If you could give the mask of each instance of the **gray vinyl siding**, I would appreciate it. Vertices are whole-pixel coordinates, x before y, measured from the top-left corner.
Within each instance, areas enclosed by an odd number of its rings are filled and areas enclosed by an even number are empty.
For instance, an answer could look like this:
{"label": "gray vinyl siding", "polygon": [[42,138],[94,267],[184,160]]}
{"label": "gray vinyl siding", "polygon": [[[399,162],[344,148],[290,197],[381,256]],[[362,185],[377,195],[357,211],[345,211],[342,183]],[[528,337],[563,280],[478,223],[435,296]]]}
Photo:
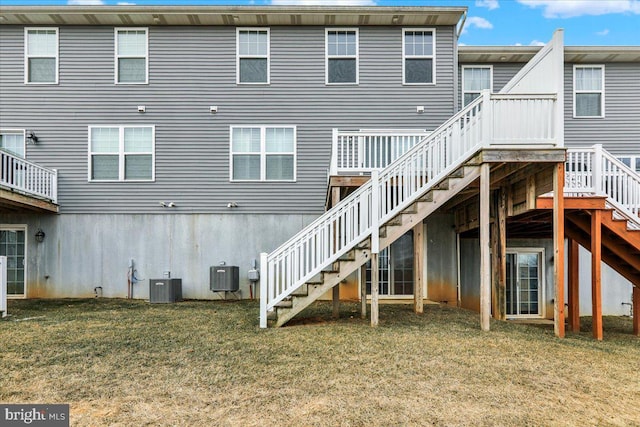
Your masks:
{"label": "gray vinyl siding", "polygon": [[[631,154],[640,155],[640,75],[640,63],[605,63],[605,118],[573,118],[573,64],[566,63],[564,68],[565,114],[565,146],[570,147],[581,147],[602,144],[605,149],[616,155]],[[494,92],[499,92],[504,86],[525,64],[521,63],[493,63],[493,84]],[[458,84],[461,88],[461,77]]]}
{"label": "gray vinyl siding", "polygon": [[595,144],[602,144],[605,149],[616,155],[631,154],[640,155],[640,63],[605,63],[605,100],[604,105],[605,117],[595,119],[573,118],[573,64],[565,64],[565,141],[567,146],[589,146]]}
{"label": "gray vinyl siding", "polygon": [[[360,84],[356,86],[325,86],[325,27],[271,27],[271,85],[236,85],[236,27],[149,27],[149,85],[114,85],[114,27],[59,26],[59,84],[38,86],[23,84],[23,26],[0,26],[0,128],[24,128],[34,131],[39,138],[38,144],[27,146],[27,159],[59,171],[59,200],[61,213],[165,213],[158,201],[173,201],[178,206],[172,212],[227,213],[227,202],[236,201],[242,213],[319,213],[323,210],[331,148],[331,129],[392,128],[420,128],[432,130],[451,116],[454,110],[454,42],[453,27],[436,27],[436,86],[402,86],[402,27],[360,27]],[[297,129],[297,181],[292,183],[229,182],[229,127],[243,125],[295,125]],[[88,182],[88,129],[89,125],[155,125],[155,182],[117,183]],[[425,114],[416,114],[416,105],[425,105]],[[208,112],[211,105],[218,105],[218,114]],[[146,113],[138,113],[137,105],[146,105]]]}

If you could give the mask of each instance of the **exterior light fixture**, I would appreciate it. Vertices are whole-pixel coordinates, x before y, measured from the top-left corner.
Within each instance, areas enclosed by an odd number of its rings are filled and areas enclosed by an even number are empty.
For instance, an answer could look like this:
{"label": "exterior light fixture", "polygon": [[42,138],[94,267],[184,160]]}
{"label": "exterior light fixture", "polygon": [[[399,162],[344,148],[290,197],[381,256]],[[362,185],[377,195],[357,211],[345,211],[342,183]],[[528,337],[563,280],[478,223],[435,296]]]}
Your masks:
{"label": "exterior light fixture", "polygon": [[28,131],[25,137],[27,144],[35,144],[38,142],[38,138],[33,131]]}
{"label": "exterior light fixture", "polygon": [[43,241],[45,237],[46,236],[44,231],[40,228],[39,227],[35,234],[35,238],[38,243],[44,242]]}

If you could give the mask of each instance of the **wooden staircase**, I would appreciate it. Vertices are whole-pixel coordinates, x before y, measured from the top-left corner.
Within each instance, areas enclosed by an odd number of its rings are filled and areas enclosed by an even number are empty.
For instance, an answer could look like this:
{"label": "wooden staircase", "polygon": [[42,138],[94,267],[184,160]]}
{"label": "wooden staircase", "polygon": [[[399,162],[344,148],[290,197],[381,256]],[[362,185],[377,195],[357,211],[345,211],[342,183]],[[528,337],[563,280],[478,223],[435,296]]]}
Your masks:
{"label": "wooden staircase", "polygon": [[[449,200],[465,188],[480,176],[480,165],[465,165],[455,171],[435,185],[428,191],[382,226],[379,231],[381,249],[390,245],[408,231],[413,228]],[[371,249],[371,236],[367,238],[333,263],[330,267],[308,281],[295,291],[287,298],[276,305],[272,316],[275,321],[274,326],[278,327],[283,325],[324,294],[356,271],[370,259]]]}
{"label": "wooden staircase", "polygon": [[[602,253],[602,260],[637,287],[640,287],[640,229],[635,228],[635,224],[617,213],[615,209],[610,208],[602,211],[601,219],[602,229],[601,241]],[[592,211],[585,210],[571,212],[566,215],[567,222],[566,235],[577,242],[591,252],[591,219]]]}

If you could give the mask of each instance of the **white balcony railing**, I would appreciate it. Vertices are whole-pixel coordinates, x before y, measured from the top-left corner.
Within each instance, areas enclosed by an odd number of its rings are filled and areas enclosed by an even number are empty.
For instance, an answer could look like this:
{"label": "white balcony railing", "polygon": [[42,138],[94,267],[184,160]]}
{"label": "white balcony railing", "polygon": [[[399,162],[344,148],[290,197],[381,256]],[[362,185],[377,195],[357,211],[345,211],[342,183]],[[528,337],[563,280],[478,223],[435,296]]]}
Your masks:
{"label": "white balcony railing", "polygon": [[567,157],[565,177],[565,194],[574,195],[592,194],[606,196],[607,202],[615,208],[629,220],[640,226],[640,175],[621,162],[599,145],[587,148],[572,148],[567,150]]}
{"label": "white balcony railing", "polygon": [[[494,106],[508,100],[512,109],[525,108],[536,117],[553,117],[557,108],[555,95],[491,95],[487,91],[427,136],[403,151],[397,158],[358,158],[359,153],[374,152],[381,143],[374,138],[362,139],[362,144],[370,144],[370,149],[353,146],[349,149],[340,148],[340,144],[358,144],[359,132],[334,141],[334,157],[332,168],[334,172],[364,170],[365,166],[371,167],[371,179],[270,254],[261,253],[260,327],[267,327],[267,313],[299,287],[367,237],[371,236],[371,251],[377,253],[379,249],[379,227],[407,207],[436,184],[458,168],[479,150],[492,144],[497,127],[494,123]],[[519,127],[516,121],[508,133],[499,133],[502,143],[537,145],[541,144],[557,145],[558,128],[553,127],[540,131],[523,118]],[[383,143],[403,143],[403,138],[387,139]]]}
{"label": "white balcony railing", "polygon": [[[486,145],[557,145],[556,124],[556,96],[551,94],[516,95],[512,94],[490,94],[488,102],[483,102],[488,124],[483,131]],[[362,173],[383,169],[430,135],[428,131],[404,130],[372,130],[346,131],[334,129],[332,144],[332,154],[329,173],[331,175]],[[451,137],[457,139],[461,129],[451,128]],[[454,155],[458,147],[452,146],[449,155]],[[474,137],[470,133],[463,136],[466,138]],[[478,132],[479,127],[475,127],[473,131]]]}
{"label": "white balcony railing", "polygon": [[0,163],[1,167],[0,180],[0,186],[8,188],[26,195],[33,196],[51,201],[53,203],[57,203],[57,171],[43,167],[16,156],[6,151],[0,150]]}

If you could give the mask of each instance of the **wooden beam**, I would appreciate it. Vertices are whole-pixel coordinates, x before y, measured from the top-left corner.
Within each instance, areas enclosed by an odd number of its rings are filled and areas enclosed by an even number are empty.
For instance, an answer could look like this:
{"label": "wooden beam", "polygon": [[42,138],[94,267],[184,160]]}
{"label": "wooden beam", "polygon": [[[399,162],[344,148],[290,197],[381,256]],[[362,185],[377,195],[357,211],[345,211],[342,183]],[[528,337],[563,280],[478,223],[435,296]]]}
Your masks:
{"label": "wooden beam", "polygon": [[330,187],[359,187],[371,179],[369,176],[332,176],[330,179]]}
{"label": "wooden beam", "polygon": [[573,239],[568,239],[568,298],[569,324],[570,330],[575,333],[580,331],[579,297],[579,243]]}
{"label": "wooden beam", "polygon": [[[578,210],[601,209],[606,209],[605,205],[606,197],[597,196],[591,197],[584,196],[586,197],[565,197],[565,210]],[[536,209],[546,209],[550,210],[553,209],[553,197],[541,196],[536,199]]]}
{"label": "wooden beam", "polygon": [[[491,301],[492,317],[498,320],[499,316],[498,296],[499,276],[499,269],[498,228],[498,221],[492,221],[490,225],[490,235],[491,257]],[[497,217],[497,209],[498,199],[497,201],[498,194],[494,193],[492,196],[490,211],[491,216]]]}
{"label": "wooden beam", "polygon": [[564,297],[564,239],[565,235],[564,228],[564,178],[565,166],[564,161],[561,163],[557,163],[554,169],[553,176],[553,213],[554,269],[555,299],[554,297],[554,334],[560,338],[564,338],[565,334]]}
{"label": "wooden beam", "polygon": [[4,210],[19,211],[25,210],[29,211],[57,213],[59,209],[58,205],[52,203],[47,201],[2,188],[0,188],[0,212]]}
{"label": "wooden beam", "polygon": [[527,209],[531,210],[536,209],[536,179],[535,174],[527,177],[526,182],[526,203]]}
{"label": "wooden beam", "polygon": [[602,249],[601,234],[601,222],[602,210],[593,210],[591,217],[591,227],[592,281],[592,327],[593,337],[598,340],[603,340],[602,314],[601,283],[601,253]]}
{"label": "wooden beam", "polygon": [[498,265],[499,269],[498,284],[498,296],[497,300],[499,317],[500,320],[506,320],[506,260],[507,232],[506,228],[507,210],[507,193],[510,186],[502,186],[499,193],[497,217],[496,219],[498,224],[498,254],[499,260]]}
{"label": "wooden beam", "polygon": [[371,252],[371,257],[371,322],[371,326],[374,327],[378,326],[379,320],[379,307],[378,303],[379,291],[379,254]]}
{"label": "wooden beam", "polygon": [[640,336],[640,286],[633,286],[633,298],[632,302],[633,304],[633,334],[636,336]]}
{"label": "wooden beam", "polygon": [[361,313],[361,318],[365,320],[367,313],[367,303],[366,280],[366,263],[360,269],[360,291]]}
{"label": "wooden beam", "polygon": [[413,229],[414,255],[414,312],[421,315],[424,311],[423,290],[424,253],[425,249],[424,228],[427,227],[420,221]]}
{"label": "wooden beam", "polygon": [[480,212],[479,216],[480,220],[480,256],[481,260],[480,279],[480,320],[482,330],[487,332],[490,328],[491,306],[491,281],[490,238],[490,165],[487,163],[483,163],[480,168]]}
{"label": "wooden beam", "polygon": [[526,162],[529,163],[564,163],[566,156],[565,149],[544,149],[501,148],[497,149],[483,149],[479,154],[478,163]]}

